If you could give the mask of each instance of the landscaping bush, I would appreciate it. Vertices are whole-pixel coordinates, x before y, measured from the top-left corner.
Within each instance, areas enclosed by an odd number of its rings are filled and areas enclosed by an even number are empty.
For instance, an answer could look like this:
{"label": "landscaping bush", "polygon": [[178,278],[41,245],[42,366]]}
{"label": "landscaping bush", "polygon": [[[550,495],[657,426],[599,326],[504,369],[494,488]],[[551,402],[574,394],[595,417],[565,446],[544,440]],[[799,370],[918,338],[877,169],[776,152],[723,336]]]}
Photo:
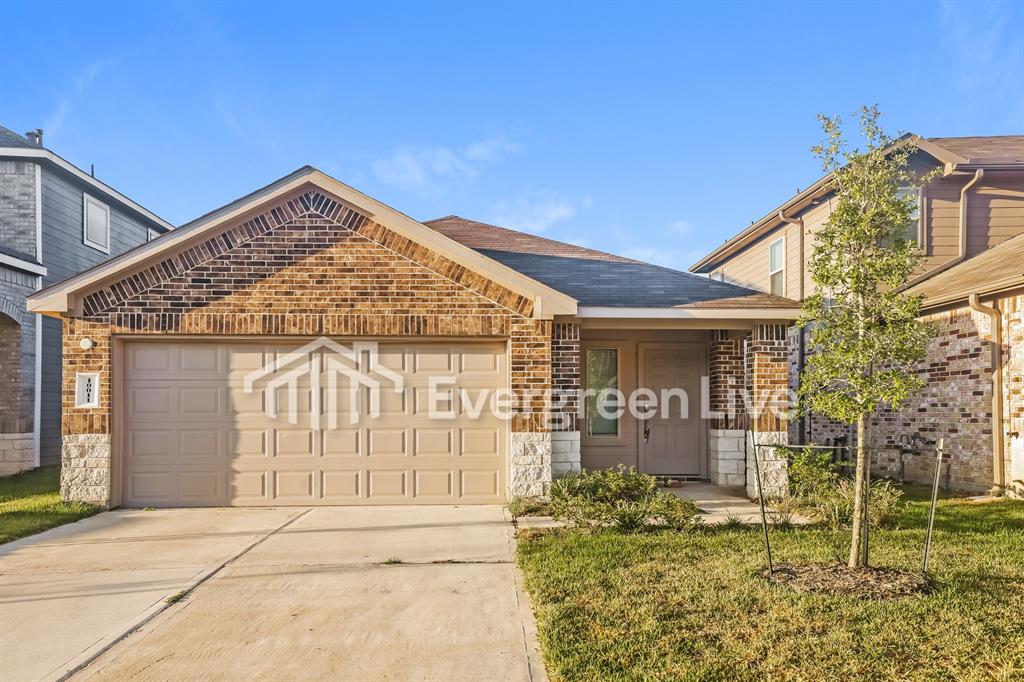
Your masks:
{"label": "landscaping bush", "polygon": [[795,498],[805,500],[810,498],[836,484],[838,477],[837,468],[833,461],[831,453],[819,451],[812,448],[806,448],[802,450],[778,453],[789,458],[788,473],[790,492]]}
{"label": "landscaping bush", "polygon": [[554,517],[568,522],[581,529],[591,531],[609,528],[626,533],[657,529],[687,530],[699,522],[698,511],[693,502],[668,493],[658,492],[656,478],[619,465],[616,469],[585,471],[568,475],[552,484],[551,509]]}
{"label": "landscaping bush", "polygon": [[[851,524],[854,506],[854,485],[852,481],[844,479],[831,486],[821,489],[808,501],[807,508],[810,513],[834,529],[846,528]],[[870,486],[868,514],[870,527],[880,527],[888,525],[896,517],[903,507],[903,492],[898,489],[889,481],[873,481]]]}

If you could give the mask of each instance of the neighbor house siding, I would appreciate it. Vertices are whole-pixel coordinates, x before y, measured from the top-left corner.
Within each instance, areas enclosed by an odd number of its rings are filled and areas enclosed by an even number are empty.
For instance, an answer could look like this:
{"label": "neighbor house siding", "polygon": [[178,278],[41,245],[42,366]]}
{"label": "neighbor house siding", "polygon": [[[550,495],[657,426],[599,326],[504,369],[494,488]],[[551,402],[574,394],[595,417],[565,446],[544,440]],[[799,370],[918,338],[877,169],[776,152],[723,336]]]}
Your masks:
{"label": "neighbor house siding", "polygon": [[726,282],[755,289],[764,292],[770,292],[770,271],[769,252],[770,244],[781,237],[785,237],[785,268],[786,290],[783,295],[792,299],[798,295],[799,279],[801,273],[799,251],[799,228],[794,225],[781,226],[742,251],[714,271],[715,279],[721,274]]}
{"label": "neighbor house siding", "polygon": [[[147,241],[149,226],[124,210],[95,189],[44,167],[42,174],[43,234],[43,262],[48,271],[44,279],[44,286],[63,280]],[[43,319],[42,359],[41,442],[41,463],[54,464],[60,461],[61,447],[61,371],[62,326],[60,320],[48,317]],[[111,225],[109,254],[86,245],[83,241],[83,194],[95,197],[109,206]]]}

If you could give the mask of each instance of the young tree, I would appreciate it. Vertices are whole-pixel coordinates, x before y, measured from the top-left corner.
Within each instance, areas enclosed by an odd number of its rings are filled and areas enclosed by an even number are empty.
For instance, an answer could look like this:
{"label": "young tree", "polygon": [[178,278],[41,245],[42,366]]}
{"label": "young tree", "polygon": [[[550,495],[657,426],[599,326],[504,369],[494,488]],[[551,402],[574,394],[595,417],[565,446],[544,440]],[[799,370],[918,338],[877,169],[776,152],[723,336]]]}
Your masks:
{"label": "young tree", "polygon": [[922,300],[899,292],[920,263],[916,243],[906,234],[916,207],[915,192],[906,193],[905,188],[918,186],[929,179],[915,176],[907,164],[914,146],[887,136],[880,128],[878,107],[862,107],[859,113],[860,130],[867,144],[865,149],[850,148],[843,135],[841,118],[818,115],[826,138],[812,150],[832,177],[834,193],[833,210],[824,225],[814,236],[815,246],[808,265],[816,292],[805,299],[800,324],[810,325],[812,352],[801,375],[800,408],[856,425],[857,439],[853,528],[848,565],[852,568],[864,565],[863,547],[866,519],[865,495],[869,472],[869,418],[882,404],[897,410],[911,394],[923,388],[923,381],[912,372],[913,364],[923,358],[930,331],[918,319]]}

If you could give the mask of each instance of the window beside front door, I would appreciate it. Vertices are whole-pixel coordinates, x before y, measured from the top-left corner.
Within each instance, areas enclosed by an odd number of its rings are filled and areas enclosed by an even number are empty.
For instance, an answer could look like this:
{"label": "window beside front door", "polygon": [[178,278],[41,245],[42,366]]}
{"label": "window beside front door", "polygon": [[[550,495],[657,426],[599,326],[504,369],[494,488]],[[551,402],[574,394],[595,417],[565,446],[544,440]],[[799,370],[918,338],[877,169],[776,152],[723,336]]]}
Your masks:
{"label": "window beside front door", "polygon": [[586,382],[585,407],[587,435],[612,437],[619,436],[619,420],[617,416],[611,416],[619,410],[617,392],[619,387],[618,366],[618,351],[614,349],[588,349],[585,354]]}
{"label": "window beside front door", "polygon": [[783,237],[770,244],[769,251],[769,267],[770,293],[779,296],[785,296],[785,241]]}

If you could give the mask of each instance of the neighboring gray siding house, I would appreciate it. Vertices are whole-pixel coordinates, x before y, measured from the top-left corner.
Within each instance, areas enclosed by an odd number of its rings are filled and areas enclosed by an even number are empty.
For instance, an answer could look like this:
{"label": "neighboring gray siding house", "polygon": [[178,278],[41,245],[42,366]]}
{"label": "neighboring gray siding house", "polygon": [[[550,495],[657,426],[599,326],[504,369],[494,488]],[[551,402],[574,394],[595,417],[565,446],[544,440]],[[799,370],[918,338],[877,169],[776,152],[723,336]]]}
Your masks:
{"label": "neighboring gray siding house", "polygon": [[67,278],[171,230],[173,226],[110,187],[43,147],[41,130],[22,136],[0,125],[0,376],[0,476],[41,465],[60,462],[61,436],[61,321],[26,312],[26,297],[42,287]]}

